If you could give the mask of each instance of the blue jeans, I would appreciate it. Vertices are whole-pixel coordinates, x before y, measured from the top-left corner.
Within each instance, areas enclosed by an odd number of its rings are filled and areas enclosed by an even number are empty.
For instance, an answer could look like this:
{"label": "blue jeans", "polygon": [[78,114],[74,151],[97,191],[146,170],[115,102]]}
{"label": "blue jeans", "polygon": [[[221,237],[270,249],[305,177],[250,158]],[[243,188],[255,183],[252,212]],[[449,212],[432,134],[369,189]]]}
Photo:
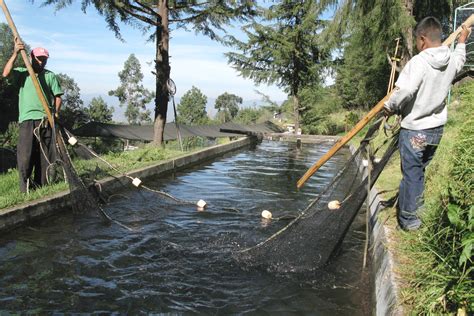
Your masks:
{"label": "blue jeans", "polygon": [[398,216],[398,222],[402,229],[410,230],[414,230],[419,228],[421,224],[418,214],[423,205],[424,179],[425,169],[433,157],[443,134],[443,126],[424,130],[415,130],[401,129],[399,136],[399,145],[401,161],[402,178],[399,189]]}

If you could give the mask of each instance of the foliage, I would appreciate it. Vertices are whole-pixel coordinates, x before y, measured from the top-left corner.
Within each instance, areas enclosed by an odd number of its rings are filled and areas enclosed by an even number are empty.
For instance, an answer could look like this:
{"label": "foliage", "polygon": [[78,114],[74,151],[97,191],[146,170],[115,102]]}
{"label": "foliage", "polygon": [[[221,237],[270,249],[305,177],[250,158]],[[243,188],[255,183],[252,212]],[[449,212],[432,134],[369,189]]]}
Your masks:
{"label": "foliage", "polygon": [[[395,38],[402,37],[407,27],[411,26],[413,22],[404,12],[404,8],[400,0],[381,1],[375,0],[371,6],[366,5],[362,2],[358,3],[348,19],[350,28],[349,36],[344,44],[344,51],[341,65],[337,67],[336,86],[346,108],[361,107],[368,108],[373,106],[385,96],[390,74],[390,66],[387,60],[387,54],[393,56],[395,48]],[[399,50],[398,56],[402,55]]]}
{"label": "foliage", "polygon": [[[163,19],[157,11],[157,7],[165,5],[169,11],[169,23],[174,24],[176,28],[187,29],[191,29],[213,39],[221,39],[217,31],[224,31],[223,25],[236,21],[244,21],[249,17],[255,15],[255,4],[250,1],[245,0],[229,1],[211,0],[203,2],[202,1],[156,0],[117,1],[113,0],[81,0],[81,9],[86,13],[87,6],[93,6],[100,15],[104,16],[109,28],[110,28],[120,40],[121,37],[119,22],[138,28],[146,32],[151,30],[152,33],[156,31],[156,26],[161,26]],[[57,11],[71,4],[72,0],[43,0],[43,5],[54,5]]]}
{"label": "foliage", "polygon": [[74,79],[65,74],[60,73],[57,76],[64,94],[62,96],[62,104],[59,116],[62,125],[71,130],[85,123],[89,120],[88,116],[83,105],[83,102],[80,95],[80,89],[74,80]]}
{"label": "foliage", "polygon": [[416,259],[404,266],[404,277],[409,283],[402,291],[415,314],[435,314],[456,312],[459,308],[464,309],[469,314],[474,312],[474,303],[472,289],[474,285],[474,271],[472,251],[474,243],[474,210],[473,206],[474,188],[473,166],[474,162],[474,146],[472,140],[474,136],[474,121],[471,115],[474,102],[474,83],[472,82],[457,90],[456,95],[460,97],[460,104],[451,113],[442,141],[431,165],[428,170],[425,197],[425,213],[423,217],[424,227],[417,236],[403,236],[405,240],[400,245],[403,256]]}
{"label": "foliage", "polygon": [[14,121],[15,122],[10,122],[7,129],[3,135],[3,138],[1,146],[4,147],[16,148],[18,142],[19,132],[19,126],[18,122]]}
{"label": "foliage", "polygon": [[91,121],[109,123],[107,122],[112,122],[112,118],[114,110],[114,108],[113,107],[109,108],[107,104],[103,99],[103,98],[99,96],[100,97],[94,97],[89,104],[89,107],[85,109],[87,114],[89,117]]}
{"label": "foliage", "polygon": [[293,107],[295,115],[295,124],[299,126],[299,114],[300,108],[298,100],[299,93],[304,86],[322,82],[321,74],[330,59],[330,54],[320,48],[317,42],[317,34],[323,29],[324,23],[319,18],[325,8],[316,1],[309,0],[301,1],[291,1],[285,0],[272,5],[268,9],[262,8],[263,21],[253,22],[243,28],[248,41],[241,41],[232,36],[228,36],[228,44],[236,48],[241,53],[233,52],[226,53],[229,63],[240,72],[243,77],[252,79],[257,84],[265,83],[274,84],[284,89],[294,100]]}
{"label": "foliage", "polygon": [[126,108],[125,115],[129,123],[133,125],[138,125],[145,122],[151,122],[150,111],[146,109],[146,105],[154,98],[154,94],[143,86],[142,81],[144,77],[141,71],[141,66],[139,60],[132,53],[126,61],[125,61],[123,70],[118,73],[121,84],[117,89],[109,91],[109,95],[118,97],[121,106],[125,106]]}
{"label": "foliage", "polygon": [[239,104],[242,104],[242,98],[236,95],[225,92],[224,94],[218,96],[215,102],[214,108],[218,110],[217,117],[220,122],[228,122],[232,120],[237,114],[239,110]]}
{"label": "foliage", "polygon": [[250,107],[246,107],[248,108],[242,108],[238,113],[235,119],[236,122],[246,125],[249,125],[263,122],[272,118],[272,113],[266,109],[264,108]]}
{"label": "foliage", "polygon": [[181,99],[177,107],[178,115],[178,122],[185,124],[192,125],[200,125],[207,124],[209,120],[206,110],[207,98],[197,87],[194,86],[184,94]]}
{"label": "foliage", "polygon": [[[0,75],[0,99],[2,111],[2,115],[0,115],[0,133],[7,130],[10,122],[17,121],[19,116],[18,109],[18,98],[17,91],[10,86],[8,84],[7,80]],[[0,64],[3,71],[3,67],[7,62],[11,56],[14,48],[13,35],[8,25],[4,23],[0,23]],[[25,67],[22,58],[17,58],[13,67]],[[26,44],[26,50],[29,51],[29,46]]]}
{"label": "foliage", "polygon": [[342,108],[340,100],[338,97],[334,87],[322,87],[318,85],[313,86],[308,86],[303,89],[301,93],[301,105],[304,110],[302,112],[303,133],[308,134],[327,134],[334,135],[344,130],[344,126],[338,122],[332,119],[332,114],[340,112]]}

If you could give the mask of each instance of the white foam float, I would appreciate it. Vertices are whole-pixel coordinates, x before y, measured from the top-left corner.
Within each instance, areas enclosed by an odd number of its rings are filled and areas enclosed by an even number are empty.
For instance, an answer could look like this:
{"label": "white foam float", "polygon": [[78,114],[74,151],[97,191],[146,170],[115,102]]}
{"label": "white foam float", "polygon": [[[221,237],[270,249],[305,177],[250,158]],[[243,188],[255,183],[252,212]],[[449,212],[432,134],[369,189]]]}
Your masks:
{"label": "white foam float", "polygon": [[273,218],[272,217],[272,213],[271,212],[267,210],[263,210],[261,214],[262,218],[269,219]]}
{"label": "white foam float", "polygon": [[337,200],[333,200],[328,203],[328,208],[331,210],[336,210],[340,208],[341,207],[341,203],[338,201]]}

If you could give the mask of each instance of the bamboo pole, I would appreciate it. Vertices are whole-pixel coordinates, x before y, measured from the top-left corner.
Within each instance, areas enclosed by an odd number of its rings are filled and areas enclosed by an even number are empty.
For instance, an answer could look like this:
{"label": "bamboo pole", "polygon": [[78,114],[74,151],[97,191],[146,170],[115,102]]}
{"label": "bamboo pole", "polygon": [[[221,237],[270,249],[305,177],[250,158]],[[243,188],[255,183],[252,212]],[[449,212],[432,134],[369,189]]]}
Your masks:
{"label": "bamboo pole", "polygon": [[[347,143],[351,139],[375,117],[383,108],[385,102],[390,98],[391,93],[386,95],[383,99],[378,102],[376,106],[365,115],[354,127],[354,128],[336,142],[331,149],[306,171],[306,173],[298,180],[297,185],[297,189],[301,188],[308,179],[325,163]],[[474,14],[472,14],[465,22],[442,43],[442,45],[447,46],[451,45],[455,40],[459,34],[462,30],[462,26],[471,27],[474,23]]]}

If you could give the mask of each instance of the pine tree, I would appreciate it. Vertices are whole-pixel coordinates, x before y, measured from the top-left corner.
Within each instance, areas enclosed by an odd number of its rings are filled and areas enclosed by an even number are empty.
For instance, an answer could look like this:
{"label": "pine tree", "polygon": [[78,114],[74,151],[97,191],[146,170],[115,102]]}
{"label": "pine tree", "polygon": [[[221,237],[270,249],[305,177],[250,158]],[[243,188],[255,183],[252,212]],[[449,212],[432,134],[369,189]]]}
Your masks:
{"label": "pine tree", "polygon": [[146,109],[146,105],[152,101],[154,94],[143,86],[142,81],[144,77],[143,73],[141,71],[141,66],[139,60],[132,53],[126,61],[125,61],[123,70],[119,72],[118,76],[119,76],[121,84],[117,89],[109,91],[109,95],[118,97],[121,106],[126,106],[125,115],[129,123],[129,124],[138,125],[145,122],[151,122],[150,111]]}
{"label": "pine tree", "polygon": [[107,123],[112,121],[113,111],[114,113],[114,108],[112,107],[110,108],[107,104],[103,99],[103,98],[99,96],[100,97],[94,97],[89,104],[89,107],[85,110],[88,115],[91,121],[98,122],[102,122]]}
{"label": "pine tree", "polygon": [[305,85],[316,82],[322,82],[321,73],[330,56],[326,52],[322,51],[317,43],[317,33],[321,31],[324,25],[323,21],[319,20],[322,8],[318,2],[313,0],[297,1],[284,0],[266,9],[262,8],[263,22],[254,22],[248,25],[243,29],[248,38],[245,42],[229,36],[228,43],[241,52],[230,52],[226,54],[231,65],[240,72],[243,77],[252,79],[257,83],[275,84],[285,90],[293,100],[293,108],[295,119],[295,129],[299,129],[299,113],[301,109],[299,102],[299,93]]}
{"label": "pine tree", "polygon": [[177,107],[179,118],[179,122],[190,125],[200,125],[208,123],[209,121],[206,110],[207,98],[197,87],[193,86],[190,90],[185,93],[181,99]]}

